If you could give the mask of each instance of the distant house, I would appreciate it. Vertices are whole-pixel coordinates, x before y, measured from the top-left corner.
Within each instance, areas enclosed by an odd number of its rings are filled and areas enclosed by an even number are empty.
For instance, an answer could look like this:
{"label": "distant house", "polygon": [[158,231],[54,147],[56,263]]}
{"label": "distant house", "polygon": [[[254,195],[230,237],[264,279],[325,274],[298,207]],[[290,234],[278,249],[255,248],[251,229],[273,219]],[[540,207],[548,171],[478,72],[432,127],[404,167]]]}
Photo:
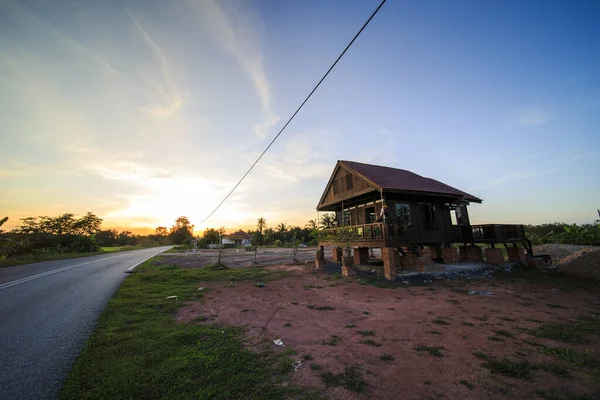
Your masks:
{"label": "distant house", "polygon": [[[412,255],[418,258],[431,251],[431,258],[442,259],[446,262],[458,261],[458,251],[450,246],[454,243],[463,243],[461,256],[466,257],[467,245],[471,244],[471,252],[475,258],[481,258],[481,249],[472,247],[477,243],[490,245],[490,254],[497,254],[494,244],[513,244],[513,253],[517,251],[516,245],[521,244],[531,253],[531,246],[525,237],[523,225],[471,225],[467,208],[472,203],[482,203],[480,198],[433,179],[421,176],[407,170],[350,161],[338,161],[317,206],[318,212],[335,212],[337,228],[322,230],[319,239],[320,246],[330,245],[353,248],[355,264],[367,263],[370,248],[381,248],[387,278],[393,279],[399,257]],[[334,258],[339,259],[341,254],[334,249]],[[384,205],[388,208],[382,212]]]}
{"label": "distant house", "polygon": [[251,245],[251,236],[247,233],[242,230],[240,230],[233,233],[234,234],[229,234],[223,235],[222,240],[222,245],[225,247],[246,247]]}

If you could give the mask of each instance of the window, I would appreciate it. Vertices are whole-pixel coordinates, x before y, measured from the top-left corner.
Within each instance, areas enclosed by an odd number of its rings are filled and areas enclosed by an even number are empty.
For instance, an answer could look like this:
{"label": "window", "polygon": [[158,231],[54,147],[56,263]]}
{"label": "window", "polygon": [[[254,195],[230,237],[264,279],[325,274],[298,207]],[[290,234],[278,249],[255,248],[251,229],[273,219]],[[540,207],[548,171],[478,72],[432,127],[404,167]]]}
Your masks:
{"label": "window", "polygon": [[376,218],[375,207],[367,207],[369,208],[365,208],[365,219],[367,224],[373,223],[376,222]]}
{"label": "window", "polygon": [[427,204],[426,207],[426,216],[427,228],[430,230],[434,230],[438,229],[437,225],[436,210],[436,206],[431,204]]}
{"label": "window", "polygon": [[348,226],[352,225],[351,222],[351,212],[349,211],[344,211],[344,226]]}
{"label": "window", "polygon": [[351,174],[347,174],[345,178],[346,180],[346,190],[350,190],[353,189],[353,179]]}
{"label": "window", "polygon": [[400,225],[407,227],[411,227],[411,223],[410,206],[407,204],[396,203],[395,205],[396,211],[396,215],[397,223]]}

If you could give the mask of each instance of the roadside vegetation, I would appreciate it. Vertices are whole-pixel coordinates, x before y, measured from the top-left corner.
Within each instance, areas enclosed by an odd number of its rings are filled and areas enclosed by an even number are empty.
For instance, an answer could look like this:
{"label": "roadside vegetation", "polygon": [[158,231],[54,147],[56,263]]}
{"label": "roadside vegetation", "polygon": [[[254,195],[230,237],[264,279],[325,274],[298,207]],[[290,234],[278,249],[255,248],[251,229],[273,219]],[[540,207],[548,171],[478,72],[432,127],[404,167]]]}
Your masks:
{"label": "roadside vegetation", "polygon": [[97,326],[79,357],[61,393],[61,399],[162,399],[166,398],[263,399],[283,399],[292,394],[298,395],[300,390],[283,383],[292,369],[293,362],[285,352],[275,353],[269,352],[257,353],[245,347],[241,329],[196,323],[177,323],[173,317],[178,308],[191,300],[202,301],[205,292],[196,290],[198,282],[211,280],[240,281],[246,280],[266,282],[271,278],[263,269],[232,269],[224,270],[196,269],[181,269],[166,265],[155,266],[151,259],[137,268],[136,272],[126,279],[101,316]]}
{"label": "roadside vegetation", "polygon": [[[59,215],[54,217],[44,216],[23,218],[20,225],[9,231],[0,230],[0,267],[5,267],[30,263],[79,257],[110,252],[134,250],[149,247],[173,244],[191,243],[193,227],[186,217],[179,217],[169,231],[166,227],[157,227],[154,234],[146,235],[137,235],[129,231],[101,230],[102,219],[91,212],[87,214],[79,218],[69,213]],[[0,220],[0,229],[8,220],[8,216]]]}
{"label": "roadside vegetation", "polygon": [[526,235],[533,245],[546,244],[561,244],[584,245],[589,245],[600,246],[600,218],[591,224],[568,224],[555,222],[538,225],[525,225]]}

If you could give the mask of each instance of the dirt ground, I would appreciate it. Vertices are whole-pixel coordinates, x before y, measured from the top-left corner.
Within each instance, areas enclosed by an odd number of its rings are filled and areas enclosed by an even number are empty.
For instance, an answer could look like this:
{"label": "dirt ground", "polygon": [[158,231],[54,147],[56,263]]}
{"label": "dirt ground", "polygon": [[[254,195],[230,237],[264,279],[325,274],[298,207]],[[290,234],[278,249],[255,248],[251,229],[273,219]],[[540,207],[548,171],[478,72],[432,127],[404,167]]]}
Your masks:
{"label": "dirt ground", "polygon": [[[326,395],[335,399],[500,399],[549,398],[547,393],[599,393],[598,379],[579,369],[555,370],[557,359],[540,350],[561,347],[596,354],[600,352],[599,336],[589,335],[587,344],[568,344],[532,336],[531,331],[551,322],[575,321],[582,315],[600,314],[599,288],[582,290],[551,282],[493,278],[465,281],[446,281],[423,286],[401,286],[394,288],[381,288],[366,284],[359,278],[349,278],[310,272],[307,267],[284,267],[290,272],[286,277],[264,282],[266,287],[257,287],[255,282],[199,282],[206,292],[204,302],[187,303],[175,318],[181,322],[206,318],[205,323],[244,327],[251,346],[259,352],[268,348],[283,351],[272,340],[281,339],[293,359],[302,363],[291,379],[299,385],[323,390]],[[483,353],[492,359],[520,362],[536,366],[531,372],[518,377],[510,377],[486,367]],[[354,366],[366,384],[366,392],[357,393],[341,385],[327,386],[327,378],[342,373],[347,366]],[[564,397],[570,399],[595,397]]]}

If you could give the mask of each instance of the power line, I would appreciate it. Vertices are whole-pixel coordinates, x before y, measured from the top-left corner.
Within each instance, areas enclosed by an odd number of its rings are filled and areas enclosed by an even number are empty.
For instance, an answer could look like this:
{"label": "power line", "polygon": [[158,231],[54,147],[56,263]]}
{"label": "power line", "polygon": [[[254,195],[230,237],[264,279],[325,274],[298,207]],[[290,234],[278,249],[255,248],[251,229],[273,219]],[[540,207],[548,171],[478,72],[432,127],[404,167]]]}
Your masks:
{"label": "power line", "polygon": [[328,75],[363,31],[374,17],[387,0],[383,0],[377,8],[342,52],[305,99],[288,120],[285,124],[260,155],[233,188],[217,206],[201,223],[202,224],[212,216],[237,188],[258,163],[264,155],[279,137],[294,118]]}

